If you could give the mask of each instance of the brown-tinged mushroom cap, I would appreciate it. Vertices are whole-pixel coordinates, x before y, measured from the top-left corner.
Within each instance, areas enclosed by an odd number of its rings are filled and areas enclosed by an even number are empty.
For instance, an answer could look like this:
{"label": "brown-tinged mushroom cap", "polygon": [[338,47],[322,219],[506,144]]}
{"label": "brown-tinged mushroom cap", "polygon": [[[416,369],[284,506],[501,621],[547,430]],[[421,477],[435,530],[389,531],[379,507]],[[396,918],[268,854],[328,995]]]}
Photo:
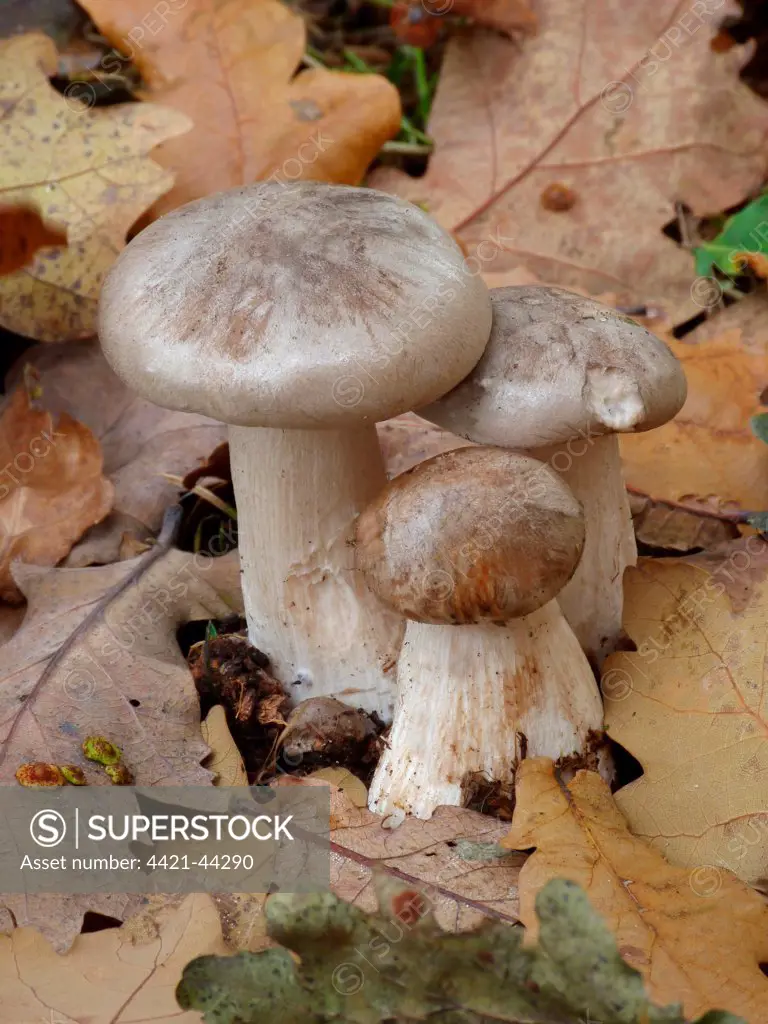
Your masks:
{"label": "brown-tinged mushroom cap", "polygon": [[493,327],[486,351],[470,375],[441,400],[420,411],[423,416],[450,431],[477,442],[530,450],[584,436],[650,430],[667,422],[681,409],[686,397],[686,379],[678,361],[662,341],[634,321],[594,301],[560,289],[526,286],[492,289]]}
{"label": "brown-tinged mushroom cap", "polygon": [[499,622],[527,615],[553,599],[572,576],[581,555],[585,534],[582,508],[565,483],[545,463],[499,448],[466,448],[436,456],[390,482],[380,496],[364,510],[357,521],[355,563],[381,601],[411,620],[436,624]]}
{"label": "brown-tinged mushroom cap", "polygon": [[106,357],[119,376],[139,393],[163,407],[198,412],[236,425],[285,428],[332,428],[379,421],[432,401],[462,381],[483,353],[491,326],[490,299],[481,279],[468,273],[459,247],[427,214],[400,199],[371,190],[307,182],[290,185],[262,183],[217,194],[187,205],[149,226],[124,250],[106,280],[100,302],[100,338]]}

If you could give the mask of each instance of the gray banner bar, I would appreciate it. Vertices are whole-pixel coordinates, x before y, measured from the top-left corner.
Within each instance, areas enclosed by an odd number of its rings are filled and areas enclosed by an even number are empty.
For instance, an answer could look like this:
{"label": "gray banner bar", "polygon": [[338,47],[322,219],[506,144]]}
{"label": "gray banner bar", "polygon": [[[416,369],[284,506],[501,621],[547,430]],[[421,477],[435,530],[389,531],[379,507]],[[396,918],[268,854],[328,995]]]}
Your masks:
{"label": "gray banner bar", "polygon": [[0,787],[0,893],[74,893],[307,892],[330,888],[329,842],[330,798],[326,787],[269,788],[265,787],[67,787],[42,789]]}

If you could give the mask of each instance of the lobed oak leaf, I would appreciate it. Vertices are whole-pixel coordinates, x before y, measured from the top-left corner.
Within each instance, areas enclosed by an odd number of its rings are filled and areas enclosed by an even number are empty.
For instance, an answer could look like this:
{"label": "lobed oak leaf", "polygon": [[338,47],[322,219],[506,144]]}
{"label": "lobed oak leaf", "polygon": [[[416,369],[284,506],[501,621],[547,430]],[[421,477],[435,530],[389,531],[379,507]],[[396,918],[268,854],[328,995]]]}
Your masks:
{"label": "lobed oak leaf", "polygon": [[56,72],[57,56],[55,45],[47,36],[32,34],[0,41],[0,201],[3,206],[36,210],[45,224],[56,224],[66,232],[67,246],[47,246],[36,253],[31,262],[0,279],[0,323],[4,328],[44,341],[75,340],[94,335],[96,302],[103,277],[123,246],[126,233],[146,207],[171,187],[174,176],[146,157],[158,143],[188,130],[191,122],[179,112],[147,104],[125,104],[93,110],[75,97],[58,94],[48,80]]}
{"label": "lobed oak leaf", "polygon": [[[436,148],[425,176],[415,180],[394,169],[377,170],[370,183],[421,204],[449,230],[459,234],[482,271],[516,276],[522,268],[547,283],[595,294],[613,292],[620,306],[652,305],[662,307],[675,323],[702,312],[690,290],[695,278],[692,255],[661,232],[683,202],[698,216],[731,207],[761,186],[764,176],[768,107],[738,79],[744,47],[716,55],[708,44],[721,15],[714,5],[686,6],[678,0],[629,5],[622,0],[592,0],[586,12],[581,0],[543,0],[535,6],[541,30],[521,43],[480,31],[455,36],[448,47],[428,127]],[[540,199],[554,183],[573,192],[573,205],[565,211],[548,210]]]}
{"label": "lobed oak leaf", "polygon": [[501,845],[513,849],[537,848],[520,871],[520,915],[532,938],[538,933],[535,909],[537,895],[556,878],[570,879],[585,889],[593,906],[613,933],[623,959],[642,974],[654,1002],[682,1001],[686,1015],[695,1016],[720,1006],[754,1024],[768,1018],[768,981],[759,966],[768,956],[768,911],[761,897],[727,871],[716,871],[707,890],[691,871],[668,864],[658,851],[630,833],[606,783],[597,773],[581,771],[566,785],[556,778],[553,763],[542,757],[524,761],[518,770],[516,785],[517,802],[511,830]]}
{"label": "lobed oak leaf", "polygon": [[87,529],[104,518],[112,507],[114,487],[103,475],[103,457],[99,442],[87,427],[66,413],[55,419],[49,411],[40,409],[32,401],[24,384],[14,390],[0,414],[0,533],[0,599],[16,603],[22,598],[12,575],[12,563],[17,559],[36,565],[53,565],[63,558]]}
{"label": "lobed oak leaf", "polygon": [[768,718],[765,620],[768,613],[768,541],[753,535],[707,553],[681,559],[643,560],[625,576],[625,628],[638,650],[614,654],[607,660],[601,686],[606,700],[606,726],[610,735],[642,763],[643,776],[616,792],[616,802],[636,834],[652,842],[671,862],[690,869],[709,868],[732,871],[750,883],[768,882]]}
{"label": "lobed oak leaf", "polygon": [[166,143],[158,151],[156,159],[176,173],[176,186],[153,207],[153,217],[213,192],[270,178],[286,184],[303,179],[357,185],[384,142],[398,133],[401,115],[398,91],[382,76],[350,74],[314,68],[295,73],[306,48],[305,22],[279,0],[191,0],[173,4],[161,15],[155,0],[82,0],[85,7],[106,37],[134,61],[147,85],[146,98],[157,98],[192,117],[196,126],[187,137]]}

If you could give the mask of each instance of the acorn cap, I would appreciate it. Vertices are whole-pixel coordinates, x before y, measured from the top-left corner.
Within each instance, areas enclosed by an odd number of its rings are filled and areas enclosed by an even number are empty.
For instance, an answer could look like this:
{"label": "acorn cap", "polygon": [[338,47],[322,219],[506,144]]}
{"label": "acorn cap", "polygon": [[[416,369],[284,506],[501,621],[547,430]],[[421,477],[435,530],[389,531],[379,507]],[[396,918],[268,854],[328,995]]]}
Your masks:
{"label": "acorn cap", "polygon": [[569,580],[577,566],[585,540],[583,509],[563,480],[543,462],[499,448],[465,448],[438,455],[391,481],[381,494],[360,514],[356,526],[355,564],[381,601],[410,620],[436,624],[500,622],[530,614],[554,598]]}
{"label": "acorn cap", "polygon": [[467,376],[484,351],[491,325],[490,298],[481,279],[468,273],[459,247],[432,219],[415,206],[374,190],[305,182],[289,185],[262,183],[213,195],[188,205],[155,222],[129,244],[110,271],[100,296],[99,333],[108,362],[127,385],[162,407],[202,413],[233,425],[285,428],[345,428],[386,419],[438,398]]}
{"label": "acorn cap", "polygon": [[493,325],[486,351],[470,375],[443,398],[418,413],[448,430],[478,443],[532,449],[585,436],[649,430],[668,422],[681,409],[686,397],[686,380],[679,362],[663,342],[633,320],[590,299],[557,288],[524,286],[492,289]]}

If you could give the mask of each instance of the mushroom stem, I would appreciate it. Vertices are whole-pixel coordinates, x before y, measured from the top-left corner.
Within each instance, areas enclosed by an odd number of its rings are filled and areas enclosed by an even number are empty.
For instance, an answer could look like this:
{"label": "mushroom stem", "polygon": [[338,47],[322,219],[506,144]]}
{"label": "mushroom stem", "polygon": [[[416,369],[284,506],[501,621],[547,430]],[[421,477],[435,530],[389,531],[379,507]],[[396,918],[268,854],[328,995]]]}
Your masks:
{"label": "mushroom stem", "polygon": [[403,620],[380,605],[353,566],[353,520],[387,483],[374,425],[355,430],[283,430],[267,428],[230,427],[230,446],[234,487],[239,512],[238,527],[244,601],[250,641],[270,657],[277,676],[286,683],[299,682],[292,690],[299,699],[331,695],[390,721],[394,699],[394,668],[403,636]]}
{"label": "mushroom stem", "polygon": [[586,528],[585,544],[581,560],[573,576],[557,597],[567,620],[588,656],[599,667],[607,656],[616,649],[621,634],[623,602],[623,576],[625,568],[637,564],[637,551],[631,514],[621,466],[618,435],[609,434],[536,450],[535,456],[549,464],[566,482],[583,506]]}
{"label": "mushroom stem", "polygon": [[518,762],[525,756],[547,756],[553,759],[588,753],[589,733],[602,731],[602,704],[594,676],[555,599],[535,612],[500,626],[488,624],[447,626],[408,622],[398,669],[398,700],[389,742],[376,771],[370,791],[369,808],[378,813],[406,812],[427,819],[439,805],[462,805],[472,778],[512,784]]}

